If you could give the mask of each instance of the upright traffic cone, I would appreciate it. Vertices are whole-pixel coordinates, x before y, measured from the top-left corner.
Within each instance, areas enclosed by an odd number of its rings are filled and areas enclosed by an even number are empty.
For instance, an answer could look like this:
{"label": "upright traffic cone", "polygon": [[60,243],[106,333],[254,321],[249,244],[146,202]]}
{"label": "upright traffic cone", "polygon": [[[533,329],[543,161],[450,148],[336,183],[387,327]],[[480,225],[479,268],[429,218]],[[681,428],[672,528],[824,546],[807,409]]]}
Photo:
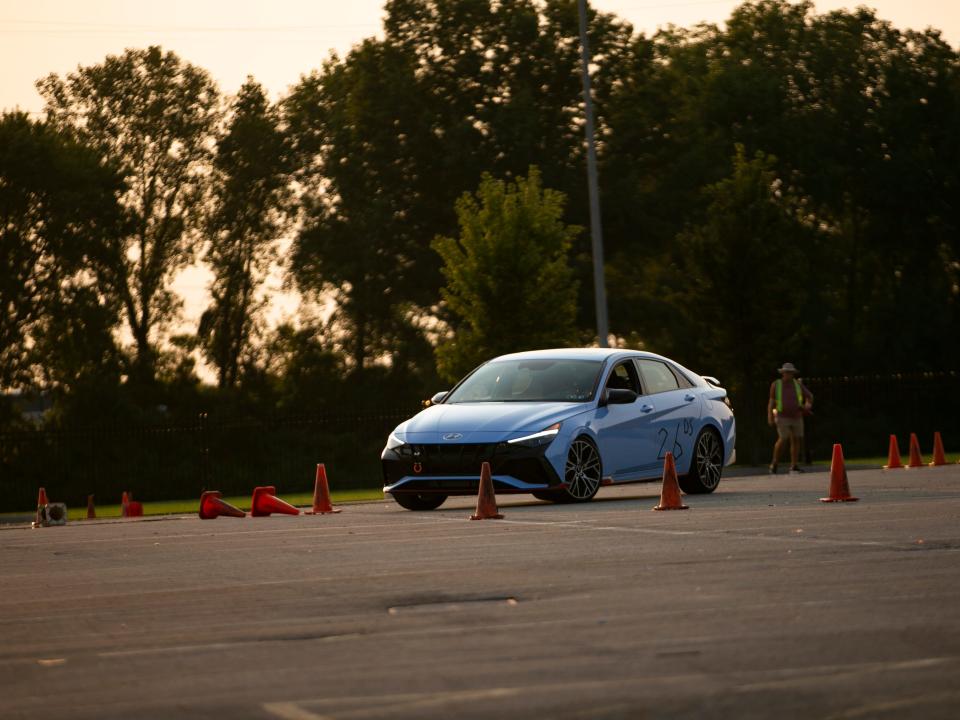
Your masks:
{"label": "upright traffic cone", "polygon": [[690,508],[682,503],[675,462],[672,452],[667,452],[664,459],[664,468],[663,472],[661,496],[659,504],[652,509],[656,511],[673,510],[684,510]]}
{"label": "upright traffic cone", "polygon": [[342,510],[333,507],[331,501],[329,487],[324,464],[320,462],[317,466],[314,492],[313,497],[312,509],[304,513],[307,514],[323,514],[338,513]]}
{"label": "upright traffic cone", "polygon": [[221,491],[204,491],[200,497],[199,516],[202,519],[215,519],[220,516],[226,516],[242,518],[246,516],[245,512],[221,499],[222,495]]}
{"label": "upright traffic cone", "polygon": [[834,444],[830,473],[831,484],[830,485],[830,496],[826,498],[821,498],[820,502],[850,502],[857,501],[858,498],[851,496],[844,461],[841,444]]}
{"label": "upright traffic cone", "polygon": [[892,434],[891,433],[889,446],[888,461],[887,465],[883,466],[883,469],[899,469],[904,467],[901,461],[897,439],[896,435]]}
{"label": "upright traffic cone", "polygon": [[497,519],[502,519],[503,515],[499,513],[494,490],[490,466],[488,462],[482,462],[476,509],[474,514],[470,516],[470,520]]}
{"label": "upright traffic cone", "polygon": [[910,433],[910,458],[907,468],[919,468],[925,466],[920,452],[918,440],[915,433]]}
{"label": "upright traffic cone", "polygon": [[43,509],[49,504],[45,488],[40,487],[38,493],[37,508],[34,522],[34,526],[39,528],[43,523]]}
{"label": "upright traffic cone", "polygon": [[939,431],[934,432],[934,443],[933,460],[930,464],[930,466],[936,466],[947,465],[941,436]]}
{"label": "upright traffic cone", "polygon": [[96,515],[94,503],[94,495],[90,494],[92,495],[88,495],[87,502],[87,512],[86,519],[96,519]]}
{"label": "upright traffic cone", "polygon": [[129,504],[130,500],[129,495],[127,491],[123,491],[122,495],[121,504],[121,517],[125,518],[129,516]]}
{"label": "upright traffic cone", "polygon": [[254,488],[252,497],[251,510],[251,516],[257,517],[268,516],[273,513],[277,513],[293,515],[300,515],[300,510],[279,498],[276,497],[276,488],[273,486],[263,486]]}

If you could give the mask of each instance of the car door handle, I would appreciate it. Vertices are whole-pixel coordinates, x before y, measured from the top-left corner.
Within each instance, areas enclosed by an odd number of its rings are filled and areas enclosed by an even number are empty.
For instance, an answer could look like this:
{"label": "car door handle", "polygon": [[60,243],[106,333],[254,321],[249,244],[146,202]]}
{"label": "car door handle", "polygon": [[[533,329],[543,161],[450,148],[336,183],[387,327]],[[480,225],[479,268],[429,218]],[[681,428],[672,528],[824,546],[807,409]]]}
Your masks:
{"label": "car door handle", "polygon": [[640,407],[640,411],[643,413],[649,413],[654,410],[654,406],[647,404],[645,404]]}
{"label": "car door handle", "polygon": [[688,402],[692,401],[696,399],[696,396],[692,394],[687,394],[684,396],[684,400]]}

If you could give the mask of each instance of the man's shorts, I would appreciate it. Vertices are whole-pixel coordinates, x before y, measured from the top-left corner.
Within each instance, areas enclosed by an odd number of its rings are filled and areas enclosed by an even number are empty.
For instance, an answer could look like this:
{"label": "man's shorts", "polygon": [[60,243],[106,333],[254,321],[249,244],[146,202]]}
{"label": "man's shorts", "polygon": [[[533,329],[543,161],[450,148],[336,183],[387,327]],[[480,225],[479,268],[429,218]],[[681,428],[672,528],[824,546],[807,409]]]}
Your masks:
{"label": "man's shorts", "polygon": [[804,437],[804,425],[802,417],[792,418],[781,417],[779,415],[776,419],[776,426],[779,439],[788,439],[793,436],[799,439]]}

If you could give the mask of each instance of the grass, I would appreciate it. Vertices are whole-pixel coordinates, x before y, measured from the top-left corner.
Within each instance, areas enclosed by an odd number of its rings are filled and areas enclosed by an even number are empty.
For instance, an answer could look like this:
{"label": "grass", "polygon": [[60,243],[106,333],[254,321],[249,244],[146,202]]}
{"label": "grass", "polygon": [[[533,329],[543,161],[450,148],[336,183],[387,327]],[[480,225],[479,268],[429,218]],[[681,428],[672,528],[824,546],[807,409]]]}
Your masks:
{"label": "grass", "polygon": [[[150,516],[181,514],[194,514],[198,512],[200,497],[192,499],[143,502],[144,516]],[[333,504],[348,502],[382,500],[384,496],[380,489],[339,490],[330,493]],[[97,519],[121,518],[121,506],[117,504],[96,506]],[[283,500],[296,506],[312,506],[312,493],[296,493],[282,496]],[[250,495],[224,497],[223,500],[245,511],[249,511],[251,499]],[[68,508],[68,521],[86,519],[86,507]],[[19,513],[1,513],[0,517],[22,516],[31,512],[29,509]],[[57,501],[54,497],[50,501]]]}

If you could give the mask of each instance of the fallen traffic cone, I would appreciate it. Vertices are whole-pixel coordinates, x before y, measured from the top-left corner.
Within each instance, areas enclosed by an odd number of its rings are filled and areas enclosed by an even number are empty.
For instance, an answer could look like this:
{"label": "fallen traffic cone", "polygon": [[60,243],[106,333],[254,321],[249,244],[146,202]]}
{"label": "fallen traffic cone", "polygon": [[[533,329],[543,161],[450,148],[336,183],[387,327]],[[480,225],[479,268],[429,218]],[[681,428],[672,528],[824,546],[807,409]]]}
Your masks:
{"label": "fallen traffic cone", "polygon": [[667,452],[664,459],[664,466],[662,484],[661,496],[659,504],[652,509],[656,511],[671,510],[684,510],[690,508],[683,504],[681,498],[674,458],[672,452]]}
{"label": "fallen traffic cone", "polygon": [[474,514],[470,516],[470,520],[497,519],[502,519],[503,515],[499,513],[494,490],[490,466],[488,462],[482,462],[476,509]]}
{"label": "fallen traffic cone", "polygon": [[947,465],[941,436],[939,431],[934,432],[934,443],[933,460],[930,464],[930,466],[936,466]]}
{"label": "fallen traffic cone", "polygon": [[915,433],[911,433],[910,438],[910,459],[907,468],[919,468],[925,466],[920,452],[918,440]]}
{"label": "fallen traffic cone", "polygon": [[901,461],[897,439],[896,435],[890,434],[890,440],[888,457],[888,461],[887,465],[883,466],[883,469],[899,469],[904,467]]}
{"label": "fallen traffic cone", "polygon": [[246,516],[245,512],[221,499],[222,495],[221,491],[204,491],[200,497],[199,516],[202,519],[215,519],[221,515],[226,516],[242,518]]}
{"label": "fallen traffic cone", "polygon": [[88,495],[87,504],[87,512],[86,519],[96,519],[96,515],[94,503],[94,495],[90,494],[92,495]]}
{"label": "fallen traffic cone", "polygon": [[834,444],[830,472],[830,496],[826,498],[820,498],[820,502],[850,502],[857,501],[858,498],[851,496],[844,461],[841,444]]}
{"label": "fallen traffic cone", "polygon": [[273,513],[277,513],[293,515],[299,515],[301,510],[276,497],[276,489],[273,485],[254,488],[251,505],[251,516],[257,517],[268,516]]}
{"label": "fallen traffic cone", "polygon": [[121,506],[121,518],[143,517],[143,508],[142,503],[132,500],[132,492],[124,491],[122,495]]}
{"label": "fallen traffic cone", "polygon": [[321,514],[338,513],[342,511],[333,507],[331,501],[329,487],[324,464],[320,462],[317,466],[312,508],[304,514]]}

